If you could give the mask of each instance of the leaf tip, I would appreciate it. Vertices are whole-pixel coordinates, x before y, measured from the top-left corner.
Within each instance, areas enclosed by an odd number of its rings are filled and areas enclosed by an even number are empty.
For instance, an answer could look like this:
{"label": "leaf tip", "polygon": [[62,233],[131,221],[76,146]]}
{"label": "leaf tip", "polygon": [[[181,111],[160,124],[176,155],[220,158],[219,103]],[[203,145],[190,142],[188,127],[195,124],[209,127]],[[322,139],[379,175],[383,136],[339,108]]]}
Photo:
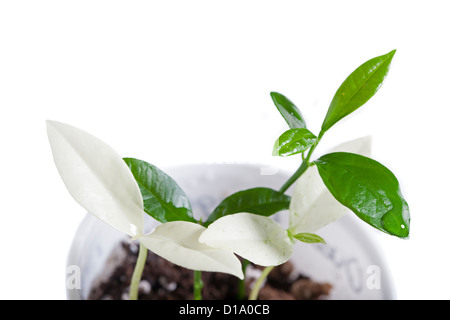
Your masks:
{"label": "leaf tip", "polygon": [[52,120],[47,120],[45,121],[46,125],[47,132],[50,132],[48,131],[52,129],[50,128],[55,128],[56,126],[59,122]]}
{"label": "leaf tip", "polygon": [[234,275],[241,280],[244,280],[245,278],[244,274],[242,270],[241,269],[239,273],[232,274]]}

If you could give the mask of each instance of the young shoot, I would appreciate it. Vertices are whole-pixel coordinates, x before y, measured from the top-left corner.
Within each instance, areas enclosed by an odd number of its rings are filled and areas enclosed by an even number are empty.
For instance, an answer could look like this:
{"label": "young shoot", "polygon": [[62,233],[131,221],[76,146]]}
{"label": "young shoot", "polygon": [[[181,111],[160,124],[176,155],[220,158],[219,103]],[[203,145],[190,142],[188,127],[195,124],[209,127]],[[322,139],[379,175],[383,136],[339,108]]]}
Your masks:
{"label": "young shoot", "polygon": [[289,206],[289,228],[285,230],[266,215],[260,216],[258,212],[246,213],[237,213],[219,218],[208,226],[207,230],[200,236],[200,241],[210,246],[230,250],[256,264],[266,267],[249,297],[256,300],[260,285],[274,267],[290,259],[296,240],[308,243],[326,243],[323,239],[315,233],[324,226],[337,220],[350,210],[366,223],[388,234],[408,239],[410,222],[409,208],[400,191],[399,183],[393,173],[383,165],[369,158],[370,142],[368,138],[358,139],[342,145],[331,152],[311,162],[314,150],[326,132],[339,121],[366,103],[380,88],[388,72],[391,61],[396,51],[394,50],[386,54],[372,59],[364,63],[351,73],[338,89],[331,102],[320,131],[317,136],[309,131],[300,111],[288,98],[277,92],[271,92],[272,100],[290,128],[279,137],[274,144],[273,155],[280,156],[289,156],[302,153],[302,162],[298,169],[278,191],[284,193],[296,182]]}
{"label": "young shoot", "polygon": [[[246,273],[236,255],[244,258],[244,269],[248,261],[266,268],[253,287],[249,299],[256,299],[263,282],[272,269],[290,259],[296,242],[325,244],[325,240],[316,233],[325,226],[337,220],[351,211],[364,222],[388,234],[402,238],[408,238],[410,222],[409,208],[400,191],[399,183],[393,173],[380,163],[370,158],[370,138],[366,137],[347,142],[312,161],[313,153],[326,132],[339,121],[366,103],[380,88],[388,72],[395,50],[367,61],[350,74],[338,89],[331,102],[320,131],[317,135],[308,130],[304,119],[298,108],[285,96],[276,92],[271,93],[272,100],[290,128],[275,141],[272,155],[284,157],[301,154],[301,165],[278,190],[265,187],[257,187],[237,192],[225,198],[211,213],[204,222],[195,219],[187,196],[174,180],[155,166],[141,160],[121,157],[108,145],[94,136],[72,126],[54,121],[47,121],[47,130],[56,166],[69,192],[78,203],[94,216],[139,242],[139,253],[130,286],[130,299],[138,299],[138,286],[146,259],[147,249],[177,265],[194,270],[194,298],[201,299],[202,286],[201,271],[229,273],[243,280]],[[289,225],[286,230],[271,217],[282,210],[289,210]],[[147,214],[161,223],[149,233],[144,233],[144,217]],[[285,192],[295,183],[291,196]]]}

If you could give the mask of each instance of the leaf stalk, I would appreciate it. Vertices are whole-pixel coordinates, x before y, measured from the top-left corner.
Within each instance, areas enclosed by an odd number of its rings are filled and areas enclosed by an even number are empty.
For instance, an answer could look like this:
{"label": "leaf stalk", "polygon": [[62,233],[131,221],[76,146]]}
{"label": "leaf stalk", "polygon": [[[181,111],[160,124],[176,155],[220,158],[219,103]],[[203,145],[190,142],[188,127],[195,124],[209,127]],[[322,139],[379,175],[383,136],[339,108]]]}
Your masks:
{"label": "leaf stalk", "polygon": [[204,284],[202,280],[202,272],[197,270],[194,270],[194,300],[202,300],[202,290],[204,286]]}
{"label": "leaf stalk", "polygon": [[134,270],[132,276],[129,295],[130,300],[137,300],[138,298],[139,284],[141,279],[145,264],[147,256],[147,248],[141,244],[139,246],[139,251],[138,256]]}
{"label": "leaf stalk", "polygon": [[249,300],[256,300],[259,294],[261,287],[268,275],[272,270],[275,266],[267,266],[263,271],[260,276],[255,283],[249,296]]}

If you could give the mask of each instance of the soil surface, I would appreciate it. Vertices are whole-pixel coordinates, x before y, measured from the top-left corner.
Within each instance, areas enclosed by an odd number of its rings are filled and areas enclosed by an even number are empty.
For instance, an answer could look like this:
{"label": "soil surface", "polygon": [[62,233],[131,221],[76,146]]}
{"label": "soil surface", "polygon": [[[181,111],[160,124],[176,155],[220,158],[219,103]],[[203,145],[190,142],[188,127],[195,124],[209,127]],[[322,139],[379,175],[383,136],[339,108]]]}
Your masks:
{"label": "soil surface", "polygon": [[[175,265],[149,251],[139,288],[139,300],[193,300],[193,271]],[[259,294],[259,300],[307,300],[326,299],[332,287],[329,283],[317,283],[305,276],[294,274],[294,267],[289,261],[272,270]],[[97,300],[115,300],[128,299],[128,294],[130,281],[136,261],[138,252],[138,247],[135,243],[121,242],[122,259],[110,270],[111,274],[106,281],[101,281],[92,289],[88,299]],[[204,287],[202,293],[204,300],[236,300],[238,291],[239,279],[233,276],[224,273],[202,272]],[[246,278],[245,287],[246,295],[250,294],[251,286],[259,276],[261,269],[249,264],[246,270]]]}

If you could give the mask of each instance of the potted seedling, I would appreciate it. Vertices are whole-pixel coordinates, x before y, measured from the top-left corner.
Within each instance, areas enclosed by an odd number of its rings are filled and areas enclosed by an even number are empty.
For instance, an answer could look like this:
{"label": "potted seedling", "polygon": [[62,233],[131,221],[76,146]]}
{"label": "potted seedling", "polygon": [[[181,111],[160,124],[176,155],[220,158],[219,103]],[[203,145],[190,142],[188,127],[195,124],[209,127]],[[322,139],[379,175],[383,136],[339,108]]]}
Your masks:
{"label": "potted seedling", "polygon": [[[400,191],[399,183],[393,173],[380,163],[368,157],[368,146],[365,140],[357,140],[346,144],[338,151],[313,158],[314,151],[327,131],[340,120],[366,103],[378,90],[388,72],[395,50],[372,59],[359,66],[341,85],[333,98],[318,136],[309,131],[299,109],[281,93],[271,92],[271,98],[290,128],[275,141],[273,155],[283,157],[301,154],[301,165],[277,190],[270,187],[254,187],[238,191],[226,197],[204,218],[196,218],[187,195],[174,179],[152,164],[133,158],[123,158],[106,143],[86,132],[72,126],[54,121],[47,121],[47,130],[55,164],[68,190],[77,202],[93,215],[129,237],[138,244],[139,251],[129,288],[129,299],[138,299],[139,286],[148,250],[177,265],[194,271],[194,299],[202,299],[202,287],[201,272],[214,272],[230,274],[244,281],[248,262],[264,268],[249,294],[248,299],[256,299],[262,284],[273,268],[290,260],[296,242],[311,243],[326,243],[317,233],[320,229],[342,217],[347,211],[351,211],[364,222],[388,234],[401,238],[408,238],[410,218],[408,206]],[[283,226],[273,218],[275,214],[288,210],[288,226]],[[144,230],[144,220],[147,215],[159,223],[149,232]],[[287,190],[295,184],[292,194],[288,195]]]}

